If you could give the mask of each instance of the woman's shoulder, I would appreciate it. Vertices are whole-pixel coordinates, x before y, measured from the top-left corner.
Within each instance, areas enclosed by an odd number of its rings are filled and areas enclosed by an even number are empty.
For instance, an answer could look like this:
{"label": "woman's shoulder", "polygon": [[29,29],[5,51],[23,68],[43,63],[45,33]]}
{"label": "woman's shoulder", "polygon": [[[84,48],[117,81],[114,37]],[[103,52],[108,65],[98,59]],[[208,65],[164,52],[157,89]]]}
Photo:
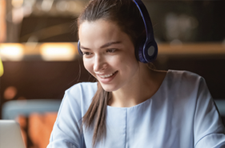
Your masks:
{"label": "woman's shoulder", "polygon": [[83,82],[75,84],[66,90],[66,92],[73,92],[82,91],[83,93],[92,92],[96,92],[97,88],[97,82]]}
{"label": "woman's shoulder", "polygon": [[204,80],[205,79],[201,76],[193,72],[188,71],[184,70],[170,70],[172,69],[168,70],[167,74],[169,79],[167,80],[176,81],[183,82],[188,83],[188,82],[192,83],[198,81]]}
{"label": "woman's shoulder", "polygon": [[170,74],[173,76],[178,77],[190,77],[188,78],[193,77],[193,78],[196,77],[194,78],[200,77],[201,77],[201,76],[193,72],[185,70],[177,70],[169,69],[168,72]]}
{"label": "woman's shoulder", "polygon": [[78,83],[72,86],[68,89],[65,91],[64,98],[65,99],[71,103],[73,104],[76,103],[80,104],[81,106],[83,105],[88,106],[91,102],[91,101],[97,90],[97,82],[81,82],[83,83]]}
{"label": "woman's shoulder", "polygon": [[188,91],[198,90],[200,86],[204,85],[206,88],[206,83],[204,78],[201,76],[195,73],[189,71],[183,70],[168,70],[166,78],[166,83],[170,89],[174,88],[173,89],[181,91],[181,90]]}

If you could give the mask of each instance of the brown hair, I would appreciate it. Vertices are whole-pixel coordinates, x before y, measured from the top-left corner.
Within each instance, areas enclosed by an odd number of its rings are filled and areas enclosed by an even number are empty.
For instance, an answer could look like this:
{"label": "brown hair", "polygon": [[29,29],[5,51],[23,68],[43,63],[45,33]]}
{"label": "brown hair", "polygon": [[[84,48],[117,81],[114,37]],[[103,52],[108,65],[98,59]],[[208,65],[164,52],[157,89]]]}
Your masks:
{"label": "brown hair", "polygon": [[[84,10],[80,15],[77,22],[78,28],[85,21],[92,22],[101,19],[112,22],[117,24],[120,29],[129,36],[135,47],[139,42],[143,42],[143,39],[145,39],[145,30],[142,18],[138,9],[134,2],[131,0],[91,0]],[[96,143],[106,137],[106,122],[105,124],[107,106],[108,102],[111,98],[111,92],[107,92],[102,88],[100,83],[98,81],[98,88],[96,93],[93,98],[89,108],[84,116],[82,121],[84,125],[88,128],[94,126],[93,143],[92,142],[94,148]]]}

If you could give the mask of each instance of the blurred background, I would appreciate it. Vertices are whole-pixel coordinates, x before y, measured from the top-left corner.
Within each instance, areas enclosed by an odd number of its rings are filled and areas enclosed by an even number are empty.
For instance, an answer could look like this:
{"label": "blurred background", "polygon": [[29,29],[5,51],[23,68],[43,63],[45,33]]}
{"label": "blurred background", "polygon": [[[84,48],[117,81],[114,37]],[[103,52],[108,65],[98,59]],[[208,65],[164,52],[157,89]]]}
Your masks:
{"label": "blurred background", "polygon": [[[79,82],[88,81],[95,81],[83,67],[82,58],[78,55],[77,48],[77,32],[76,19],[89,0],[0,0],[0,55],[4,68],[4,73],[0,79],[0,119],[15,119],[20,123],[26,145],[30,148],[43,148],[47,145],[54,121],[55,121],[58,108],[66,89]],[[157,59],[154,63],[157,69],[169,70],[168,69],[186,70],[194,72],[204,77],[211,93],[219,108],[224,122],[225,112],[225,106],[223,101],[225,100],[225,5],[225,1],[220,0],[214,1],[206,1],[184,0],[180,1],[162,0],[143,0],[151,17],[155,35],[159,48],[159,54]]]}

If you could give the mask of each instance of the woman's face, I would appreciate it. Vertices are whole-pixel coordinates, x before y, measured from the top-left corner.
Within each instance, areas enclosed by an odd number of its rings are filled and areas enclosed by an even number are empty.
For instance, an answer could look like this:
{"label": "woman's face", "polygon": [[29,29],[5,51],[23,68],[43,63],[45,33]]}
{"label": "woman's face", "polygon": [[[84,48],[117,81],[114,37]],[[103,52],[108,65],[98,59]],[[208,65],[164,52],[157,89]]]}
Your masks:
{"label": "woman's face", "polygon": [[85,21],[79,26],[79,35],[81,51],[83,52],[83,60],[85,68],[99,81],[102,86],[104,90],[111,92],[111,91],[115,91],[124,87],[130,87],[131,82],[135,80],[135,75],[137,74],[139,66],[138,65],[139,62],[136,60],[134,46],[130,39],[128,35],[121,31],[115,23],[99,19],[99,20],[91,22]]}

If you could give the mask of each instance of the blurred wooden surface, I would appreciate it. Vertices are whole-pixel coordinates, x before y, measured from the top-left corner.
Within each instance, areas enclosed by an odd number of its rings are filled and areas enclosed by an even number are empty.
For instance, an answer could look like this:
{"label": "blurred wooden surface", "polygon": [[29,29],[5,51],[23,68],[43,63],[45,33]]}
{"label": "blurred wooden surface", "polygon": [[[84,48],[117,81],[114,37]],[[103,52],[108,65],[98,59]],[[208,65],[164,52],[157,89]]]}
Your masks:
{"label": "blurred wooden surface", "polygon": [[166,44],[158,44],[159,54],[168,55],[222,55],[220,54],[225,55],[225,44],[219,43],[191,43],[187,44],[176,45]]}

